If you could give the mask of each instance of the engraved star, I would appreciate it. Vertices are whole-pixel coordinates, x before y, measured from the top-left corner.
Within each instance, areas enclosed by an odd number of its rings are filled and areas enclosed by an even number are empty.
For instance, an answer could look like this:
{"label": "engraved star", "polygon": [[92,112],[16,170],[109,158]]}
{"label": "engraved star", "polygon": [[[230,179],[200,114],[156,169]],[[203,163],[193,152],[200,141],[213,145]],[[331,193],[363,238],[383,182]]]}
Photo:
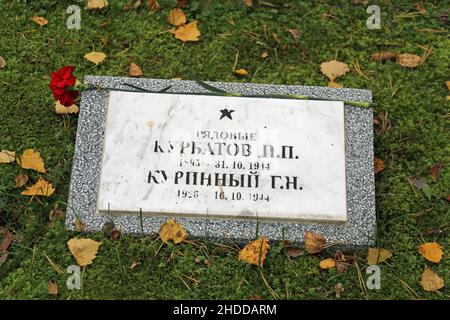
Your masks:
{"label": "engraved star", "polygon": [[236,110],[232,110],[224,109],[219,111],[221,112],[221,116],[219,120],[223,119],[225,117],[230,118],[228,119],[232,120],[232,116],[231,113],[232,113]]}

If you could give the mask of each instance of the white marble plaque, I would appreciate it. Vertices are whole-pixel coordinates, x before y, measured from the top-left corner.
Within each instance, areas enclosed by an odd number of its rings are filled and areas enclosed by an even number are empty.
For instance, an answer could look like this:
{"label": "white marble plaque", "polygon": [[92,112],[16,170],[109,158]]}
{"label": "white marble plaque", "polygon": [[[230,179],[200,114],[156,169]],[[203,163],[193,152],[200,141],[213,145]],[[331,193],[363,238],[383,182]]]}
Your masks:
{"label": "white marble plaque", "polygon": [[344,116],[343,101],[313,101],[285,99],[228,97],[175,94],[159,94],[111,91],[106,119],[103,155],[97,202],[98,213],[123,214],[139,214],[141,209],[143,214],[158,215],[179,215],[234,219],[256,217],[260,219],[343,223],[347,221]]}

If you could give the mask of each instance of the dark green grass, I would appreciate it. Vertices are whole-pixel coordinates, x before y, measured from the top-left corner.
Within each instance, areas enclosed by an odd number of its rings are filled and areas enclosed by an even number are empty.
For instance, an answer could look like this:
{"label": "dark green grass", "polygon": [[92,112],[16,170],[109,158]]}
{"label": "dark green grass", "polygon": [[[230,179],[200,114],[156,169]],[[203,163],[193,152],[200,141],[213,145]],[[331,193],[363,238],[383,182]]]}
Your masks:
{"label": "dark green grass", "polygon": [[[129,62],[140,64],[148,78],[174,78],[285,84],[326,85],[327,81],[319,72],[319,63],[336,58],[351,65],[359,64],[367,78],[353,71],[338,80],[346,87],[372,89],[376,104],[374,114],[387,113],[391,125],[388,131],[375,133],[375,153],[385,161],[386,168],[376,180],[378,225],[377,245],[392,251],[394,256],[382,266],[381,290],[370,290],[364,295],[358,283],[357,269],[353,266],[344,274],[319,270],[318,262],[330,254],[289,259],[277,243],[273,244],[263,270],[264,279],[281,299],[334,299],[333,287],[339,282],[343,284],[342,299],[409,299],[415,296],[402,285],[401,279],[420,297],[430,299],[450,297],[450,263],[447,252],[440,264],[427,263],[417,252],[417,246],[426,241],[438,241],[448,250],[450,213],[447,198],[450,186],[448,117],[449,107],[445,82],[449,77],[450,42],[447,38],[449,27],[445,1],[425,1],[426,14],[405,17],[403,13],[416,12],[414,1],[378,1],[382,11],[382,30],[368,30],[366,7],[343,1],[293,1],[283,5],[281,1],[272,1],[278,8],[258,6],[250,10],[237,1],[195,1],[185,9],[189,21],[197,18],[202,35],[201,42],[183,45],[169,33],[166,18],[175,1],[160,1],[163,10],[153,15],[144,10],[123,11],[124,1],[111,1],[108,9],[100,11],[82,10],[82,30],[76,31],[65,28],[67,6],[80,1],[22,1],[2,0],[0,7],[0,55],[7,60],[7,67],[0,71],[0,149],[15,150],[19,155],[24,149],[33,148],[42,153],[48,172],[45,176],[58,190],[51,198],[31,199],[20,195],[20,190],[13,188],[16,174],[27,172],[34,182],[38,175],[12,164],[0,164],[0,224],[15,231],[17,239],[11,247],[7,261],[0,268],[0,298],[53,299],[47,292],[47,281],[55,281],[60,289],[59,299],[114,298],[162,299],[169,298],[245,299],[255,295],[273,299],[259,270],[237,260],[237,251],[227,252],[212,243],[190,243],[160,247],[160,241],[138,239],[124,235],[116,242],[101,233],[88,235],[103,243],[95,262],[84,271],[82,291],[68,290],[65,285],[68,274],[60,275],[51,267],[44,253],[64,270],[75,261],[66,246],[66,241],[77,234],[66,231],[61,220],[49,224],[48,213],[55,204],[65,209],[77,121],[77,116],[63,117],[54,115],[52,97],[48,87],[50,72],[66,65],[77,65],[76,74],[80,80],[86,75],[126,76]],[[415,70],[403,68],[393,62],[372,62],[369,55],[380,50],[391,50],[400,53],[424,54],[421,45],[433,50],[425,63]],[[424,292],[419,284],[421,272],[426,265],[431,266],[447,283],[441,294]],[[104,51],[109,57],[104,63],[94,66],[82,57],[91,50]],[[237,50],[239,55],[238,67],[247,69],[251,75],[245,80],[236,80],[231,71]],[[411,189],[407,177],[426,179],[430,192]],[[432,182],[429,173],[432,166],[439,161],[445,165],[437,183]],[[49,19],[49,24],[41,29],[29,19],[37,13]],[[355,252],[364,277],[367,263],[363,252]],[[301,38],[295,41],[287,31],[290,27],[301,30]],[[212,261],[212,267],[194,261],[197,256]],[[266,60],[259,59],[262,51],[270,53]],[[106,47],[101,41],[106,35],[109,39]],[[322,13],[331,13],[333,18],[322,17]],[[279,43],[271,36],[274,31],[278,35]],[[133,259],[139,263],[130,270]],[[199,280],[197,284],[183,275]]]}

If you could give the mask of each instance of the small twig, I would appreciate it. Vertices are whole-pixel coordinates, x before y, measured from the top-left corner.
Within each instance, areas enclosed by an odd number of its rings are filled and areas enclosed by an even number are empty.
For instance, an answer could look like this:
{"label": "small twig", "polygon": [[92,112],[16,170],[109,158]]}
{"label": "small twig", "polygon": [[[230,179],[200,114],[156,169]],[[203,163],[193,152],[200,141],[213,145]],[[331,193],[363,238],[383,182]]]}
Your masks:
{"label": "small twig", "polygon": [[192,290],[189,286],[183,279],[180,275],[178,271],[175,269],[174,270],[175,272],[178,277],[187,288],[189,291],[193,291]]}
{"label": "small twig", "polygon": [[275,300],[279,300],[279,298],[275,291],[272,289],[264,276],[262,269],[261,267],[260,269],[260,274],[263,280],[263,281],[267,288],[270,293]]}
{"label": "small twig", "polygon": [[358,281],[363,295],[364,295],[367,299],[368,291],[365,284],[364,279],[362,275],[361,270],[358,263],[357,262],[357,258],[355,254],[354,255],[354,263],[357,271]]}
{"label": "small twig", "polygon": [[44,252],[43,254],[46,258],[49,263],[56,272],[61,275],[64,274],[64,273],[60,267]]}
{"label": "small twig", "polygon": [[399,277],[399,281],[400,281],[402,285],[406,290],[413,298],[413,299],[418,300],[422,300],[424,299],[420,297],[407,283],[400,278]]}

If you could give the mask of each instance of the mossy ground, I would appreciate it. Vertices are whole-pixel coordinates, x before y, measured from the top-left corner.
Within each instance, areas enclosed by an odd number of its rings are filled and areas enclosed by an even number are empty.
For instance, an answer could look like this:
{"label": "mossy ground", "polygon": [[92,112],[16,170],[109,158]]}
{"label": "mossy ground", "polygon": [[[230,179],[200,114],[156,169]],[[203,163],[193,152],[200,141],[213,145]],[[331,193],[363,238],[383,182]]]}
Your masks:
{"label": "mossy ground", "polygon": [[[246,299],[253,295],[272,298],[259,270],[237,260],[237,251],[227,251],[211,243],[196,242],[159,247],[161,242],[122,235],[116,242],[101,233],[88,235],[103,243],[96,259],[83,274],[83,290],[67,290],[65,283],[68,275],[56,273],[45,256],[50,257],[63,271],[75,262],[66,245],[66,241],[77,234],[65,231],[62,219],[49,224],[48,213],[56,203],[64,209],[67,197],[77,120],[76,116],[62,117],[54,114],[52,97],[48,87],[51,72],[65,65],[77,65],[76,74],[80,80],[85,75],[126,76],[129,62],[140,64],[148,78],[174,78],[283,84],[326,85],[326,80],[319,70],[320,63],[334,58],[360,68],[365,76],[353,71],[338,80],[346,87],[372,89],[376,104],[374,114],[386,113],[390,125],[387,130],[375,132],[375,151],[387,168],[377,176],[376,184],[378,224],[377,245],[393,252],[394,256],[381,266],[381,290],[370,290],[364,295],[359,284],[357,269],[353,266],[344,274],[319,270],[318,264],[327,254],[289,259],[278,244],[274,244],[263,269],[264,278],[279,297],[285,299],[335,299],[334,287],[339,281],[343,286],[342,299],[409,299],[418,296],[429,299],[448,298],[450,294],[450,260],[447,253],[439,265],[428,263],[417,253],[417,246],[426,241],[438,241],[448,249],[450,212],[447,197],[450,185],[448,115],[446,80],[450,80],[448,63],[450,50],[448,12],[444,1],[425,1],[426,14],[418,14],[413,1],[375,1],[381,8],[382,30],[369,30],[366,26],[366,6],[353,4],[349,1],[271,1],[277,7],[257,6],[249,10],[238,1],[193,1],[185,10],[189,20],[197,19],[202,36],[200,42],[183,44],[169,33],[166,18],[175,1],[159,0],[162,10],[152,15],[145,10],[123,11],[125,1],[111,1],[107,9],[99,11],[82,10],[82,29],[78,31],[66,29],[67,6],[86,1],[36,1],[2,0],[0,7],[0,55],[6,59],[8,66],[0,71],[0,149],[15,150],[19,155],[24,149],[34,148],[42,154],[48,170],[46,176],[58,190],[51,198],[29,199],[14,187],[15,175],[26,171],[13,164],[0,164],[0,224],[16,231],[16,240],[10,249],[8,259],[0,268],[0,299],[55,299],[47,294],[47,281],[56,281],[60,290],[59,299],[160,299],[167,298]],[[425,63],[417,69],[402,68],[393,61],[383,63],[371,61],[370,54],[382,50],[422,55],[426,47],[431,53]],[[425,265],[431,266],[447,283],[441,294],[424,292],[419,283]],[[93,49],[108,54],[107,61],[96,67],[82,57]],[[243,80],[236,79],[231,71],[237,50],[240,54],[238,67],[248,69],[250,76]],[[430,187],[429,191],[413,190],[407,177],[424,178]],[[440,160],[445,165],[437,183],[432,182],[428,172]],[[44,15],[50,22],[41,28],[30,20],[33,15]],[[364,252],[355,252],[364,277],[367,264]],[[301,39],[295,40],[287,31],[291,27],[301,31]],[[212,263],[211,267],[195,262],[196,257],[208,258]],[[266,60],[259,58],[262,51],[270,53]],[[27,170],[33,181],[39,176]],[[130,270],[133,259],[139,263]],[[274,40],[273,33],[277,33],[279,41]]]}

